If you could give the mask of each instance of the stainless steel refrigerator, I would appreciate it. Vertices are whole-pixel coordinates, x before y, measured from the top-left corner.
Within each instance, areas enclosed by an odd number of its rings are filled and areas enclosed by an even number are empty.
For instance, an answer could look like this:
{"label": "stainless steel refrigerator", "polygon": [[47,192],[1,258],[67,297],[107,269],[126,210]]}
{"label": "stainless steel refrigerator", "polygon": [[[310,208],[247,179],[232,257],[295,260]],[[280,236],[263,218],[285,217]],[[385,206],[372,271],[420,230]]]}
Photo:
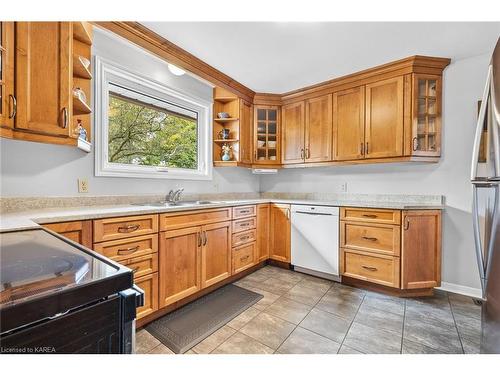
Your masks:
{"label": "stainless steel refrigerator", "polygon": [[473,188],[473,225],[476,254],[481,282],[482,294],[482,318],[481,353],[500,353],[500,195],[500,52],[500,37],[493,52],[488,71],[487,80],[479,112],[474,144],[471,173],[471,180]]}

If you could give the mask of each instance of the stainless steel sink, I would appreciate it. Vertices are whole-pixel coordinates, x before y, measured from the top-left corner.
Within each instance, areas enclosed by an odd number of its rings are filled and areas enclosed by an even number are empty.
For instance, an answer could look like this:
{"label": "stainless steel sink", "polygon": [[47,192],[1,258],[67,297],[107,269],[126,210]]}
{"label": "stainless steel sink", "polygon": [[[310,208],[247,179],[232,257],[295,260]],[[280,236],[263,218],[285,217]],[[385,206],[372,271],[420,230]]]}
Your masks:
{"label": "stainless steel sink", "polygon": [[131,205],[144,206],[167,207],[186,206],[192,206],[205,205],[221,203],[221,202],[216,201],[202,200],[198,200],[196,201],[180,201],[175,203],[166,201],[153,202],[145,203],[134,203]]}

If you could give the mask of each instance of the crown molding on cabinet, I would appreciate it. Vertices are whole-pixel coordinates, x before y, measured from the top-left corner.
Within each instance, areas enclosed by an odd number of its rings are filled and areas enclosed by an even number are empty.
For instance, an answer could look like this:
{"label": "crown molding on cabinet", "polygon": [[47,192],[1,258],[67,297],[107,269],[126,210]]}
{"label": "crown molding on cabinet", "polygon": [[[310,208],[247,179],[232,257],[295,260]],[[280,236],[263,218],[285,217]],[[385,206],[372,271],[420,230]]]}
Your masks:
{"label": "crown molding on cabinet", "polygon": [[255,92],[181,48],[168,40],[137,22],[95,22],[94,24],[117,34],[175,65],[192,73],[212,83],[216,86],[222,87],[229,90],[245,100],[252,102]]}

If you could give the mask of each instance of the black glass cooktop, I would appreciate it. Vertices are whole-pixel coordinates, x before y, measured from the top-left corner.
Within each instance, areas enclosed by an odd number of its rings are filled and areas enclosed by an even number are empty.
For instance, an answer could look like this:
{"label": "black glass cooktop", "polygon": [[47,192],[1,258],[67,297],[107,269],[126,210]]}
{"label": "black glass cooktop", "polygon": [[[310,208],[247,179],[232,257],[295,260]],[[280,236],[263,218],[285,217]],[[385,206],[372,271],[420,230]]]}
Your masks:
{"label": "black glass cooktop", "polygon": [[120,269],[108,263],[85,252],[41,229],[17,232],[0,233],[0,308],[22,302],[45,295],[109,277],[117,273]]}

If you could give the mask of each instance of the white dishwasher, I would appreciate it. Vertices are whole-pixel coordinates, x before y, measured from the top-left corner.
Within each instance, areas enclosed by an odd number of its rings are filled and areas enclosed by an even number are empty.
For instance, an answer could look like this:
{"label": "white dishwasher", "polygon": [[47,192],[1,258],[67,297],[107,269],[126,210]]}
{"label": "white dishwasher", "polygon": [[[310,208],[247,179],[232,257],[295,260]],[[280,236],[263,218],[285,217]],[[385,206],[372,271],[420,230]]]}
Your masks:
{"label": "white dishwasher", "polygon": [[291,205],[291,262],[295,270],[333,280],[340,281],[339,270],[339,207],[323,206]]}

